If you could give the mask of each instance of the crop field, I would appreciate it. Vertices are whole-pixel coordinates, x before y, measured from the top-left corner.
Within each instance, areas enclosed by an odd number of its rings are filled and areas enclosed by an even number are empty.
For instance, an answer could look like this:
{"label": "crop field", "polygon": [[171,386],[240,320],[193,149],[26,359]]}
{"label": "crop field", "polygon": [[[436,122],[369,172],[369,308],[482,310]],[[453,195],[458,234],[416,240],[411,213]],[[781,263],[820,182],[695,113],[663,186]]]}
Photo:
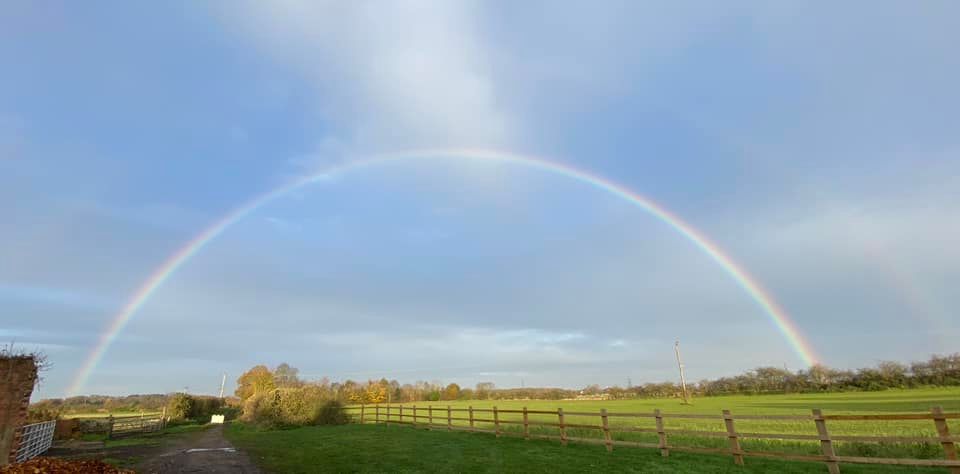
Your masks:
{"label": "crop field", "polygon": [[[428,406],[432,405],[436,424],[445,424],[447,405],[455,409],[468,407],[508,409],[555,410],[561,406],[566,412],[599,413],[593,416],[569,415],[564,418],[567,424],[600,426],[599,410],[605,409],[611,414],[609,421],[614,440],[657,443],[657,433],[625,432],[616,428],[655,428],[654,418],[616,417],[615,413],[650,413],[659,408],[664,414],[699,414],[720,415],[722,410],[729,409],[735,418],[739,415],[811,415],[811,409],[820,408],[825,415],[854,414],[929,413],[932,406],[942,406],[945,412],[960,412],[960,388],[814,394],[711,397],[693,400],[691,405],[684,405],[674,399],[659,399],[600,401],[561,401],[543,400],[424,402],[404,404],[404,421],[412,421],[412,406],[417,405],[418,423],[427,424]],[[936,430],[932,420],[908,420],[840,421],[828,421],[830,436],[873,436],[936,437]],[[939,443],[851,442],[835,442],[837,455],[925,458],[943,458],[943,452]],[[726,448],[728,443],[723,435],[726,431],[723,420],[664,418],[665,430],[714,431],[718,436],[702,436],[677,434],[669,436],[670,445],[711,448]],[[817,431],[813,420],[738,420],[735,425],[738,432],[816,435]],[[741,439],[744,450],[781,452],[801,454],[820,454],[820,447],[817,441],[758,439]],[[522,415],[517,413],[501,413],[501,430],[509,434],[522,432]],[[568,428],[567,433],[570,437],[603,438],[600,429]],[[559,428],[531,426],[530,434],[559,436]],[[558,415],[530,414],[530,424],[540,422],[557,423]],[[364,413],[367,422],[374,420],[374,413],[369,405]],[[489,420],[493,415],[488,412],[475,413],[475,418]],[[491,429],[494,424],[487,422],[476,422],[475,427]],[[960,433],[960,423],[951,422],[951,433]],[[398,409],[391,408],[391,420],[398,420]],[[454,412],[453,417],[468,417],[466,412]],[[380,415],[382,421],[385,416],[385,409],[381,406]],[[455,421],[456,426],[468,425],[463,421]],[[351,414],[358,415],[357,409],[351,409]]]}

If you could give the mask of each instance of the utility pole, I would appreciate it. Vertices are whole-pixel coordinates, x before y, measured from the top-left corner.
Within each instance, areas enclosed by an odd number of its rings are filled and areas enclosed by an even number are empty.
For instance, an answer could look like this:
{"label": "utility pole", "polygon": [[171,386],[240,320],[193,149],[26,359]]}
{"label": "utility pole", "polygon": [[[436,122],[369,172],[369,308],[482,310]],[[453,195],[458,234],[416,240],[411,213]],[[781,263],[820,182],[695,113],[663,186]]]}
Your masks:
{"label": "utility pole", "polygon": [[226,375],[226,373],[223,373],[222,379],[219,392],[219,398],[223,399],[224,395],[224,390]]}
{"label": "utility pole", "polygon": [[683,404],[689,404],[688,396],[685,383],[684,366],[681,360],[680,352],[679,347],[679,343],[678,339],[675,343],[675,353],[678,365],[680,376],[681,385],[683,401]]}

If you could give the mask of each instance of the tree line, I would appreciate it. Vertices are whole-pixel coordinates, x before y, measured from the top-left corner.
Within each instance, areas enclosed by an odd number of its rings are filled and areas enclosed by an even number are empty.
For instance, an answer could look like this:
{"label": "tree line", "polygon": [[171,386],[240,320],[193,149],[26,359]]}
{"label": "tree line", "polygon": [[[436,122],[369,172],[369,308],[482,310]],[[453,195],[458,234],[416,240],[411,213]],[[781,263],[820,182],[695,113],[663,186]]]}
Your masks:
{"label": "tree line", "polygon": [[[455,383],[445,384],[422,381],[401,384],[397,380],[375,379],[362,382],[351,380],[332,382],[327,378],[309,382],[299,379],[297,370],[287,364],[282,364],[272,371],[262,364],[250,369],[237,380],[236,396],[242,401],[257,393],[279,389],[308,388],[319,398],[352,403],[400,403],[425,401],[535,399],[553,400],[583,398],[627,399],[632,398],[671,398],[680,396],[681,388],[678,383],[671,381],[634,385],[625,387],[592,385],[579,389],[549,388],[496,388],[492,382],[477,383],[474,388],[462,387]],[[709,396],[743,394],[766,394],[865,391],[932,386],[960,386],[960,352],[949,355],[934,355],[927,360],[906,364],[889,361],[880,362],[876,366],[851,370],[835,369],[820,365],[796,371],[775,367],[759,367],[736,376],[702,380],[687,385],[687,389],[693,396]]]}
{"label": "tree line", "polygon": [[65,414],[94,413],[99,412],[150,412],[159,411],[168,404],[171,394],[135,394],[124,396],[116,396],[94,395],[47,399],[41,400],[30,406],[32,408]]}
{"label": "tree line", "polygon": [[934,355],[927,360],[904,364],[892,361],[883,361],[872,367],[849,370],[834,369],[821,365],[815,365],[807,369],[794,372],[774,367],[761,367],[737,376],[701,381],[696,384],[697,391],[703,395],[782,393],[832,392],[841,391],[874,391],[895,388],[909,388],[931,386],[960,386],[960,352],[949,355]]}
{"label": "tree line", "polygon": [[[491,382],[478,383],[473,387],[462,387],[455,383],[426,382],[402,383],[384,378],[360,382],[351,380],[333,382],[326,378],[310,382],[300,379],[298,370],[285,363],[271,369],[263,365],[255,366],[240,376],[237,382],[236,397],[231,404],[237,405],[256,393],[283,389],[308,388],[316,398],[351,403],[400,403],[426,401],[523,399],[557,400],[590,397],[619,399],[636,398],[677,398],[681,390],[678,383],[671,381],[639,384],[625,387],[592,385],[579,389],[549,388],[498,388]],[[775,367],[759,367],[735,376],[705,379],[688,385],[687,390],[695,396],[863,391],[932,386],[960,386],[960,352],[949,355],[935,355],[926,360],[907,364],[885,361],[871,367],[852,370],[834,369],[820,364],[797,372]],[[65,414],[100,412],[159,411],[169,403],[175,394],[139,394],[116,397],[96,395],[40,400],[30,408]]]}

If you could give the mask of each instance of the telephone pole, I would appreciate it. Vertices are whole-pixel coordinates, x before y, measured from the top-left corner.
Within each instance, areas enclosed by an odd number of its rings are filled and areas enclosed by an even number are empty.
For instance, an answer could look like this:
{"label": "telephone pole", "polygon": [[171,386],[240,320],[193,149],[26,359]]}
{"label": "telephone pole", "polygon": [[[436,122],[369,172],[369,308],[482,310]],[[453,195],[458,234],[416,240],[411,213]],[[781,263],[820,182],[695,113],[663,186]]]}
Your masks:
{"label": "telephone pole", "polygon": [[684,370],[684,366],[681,360],[680,352],[679,347],[679,343],[678,339],[675,343],[675,353],[678,365],[680,376],[681,385],[683,401],[683,404],[689,404],[688,396],[686,387],[685,382]]}
{"label": "telephone pole", "polygon": [[226,375],[226,373],[223,373],[219,393],[219,398],[223,399],[224,395],[224,390]]}

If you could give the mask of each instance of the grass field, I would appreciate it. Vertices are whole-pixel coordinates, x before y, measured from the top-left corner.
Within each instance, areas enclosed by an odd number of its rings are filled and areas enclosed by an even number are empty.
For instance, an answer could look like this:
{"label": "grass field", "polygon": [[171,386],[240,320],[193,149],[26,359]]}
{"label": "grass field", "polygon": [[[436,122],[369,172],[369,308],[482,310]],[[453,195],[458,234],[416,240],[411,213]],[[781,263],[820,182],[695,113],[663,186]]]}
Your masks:
{"label": "grass field", "polygon": [[[70,458],[99,458],[108,463],[123,468],[131,468],[143,460],[145,456],[156,455],[169,450],[169,447],[199,431],[208,429],[210,425],[204,425],[193,423],[184,423],[170,426],[158,432],[145,433],[117,439],[107,439],[106,434],[84,434],[80,439],[81,443],[75,444],[72,439],[56,444],[47,454],[48,456]],[[102,448],[93,450],[84,445],[92,442],[102,442]]]}
{"label": "grass field", "polygon": [[425,402],[417,402],[417,406],[426,405],[465,407],[471,405],[478,408],[483,407],[519,408],[525,406],[529,408],[575,408],[579,411],[598,410],[605,407],[609,410],[651,412],[655,407],[670,413],[693,413],[716,414],[726,408],[738,414],[810,414],[810,409],[818,408],[827,413],[839,414],[913,412],[928,412],[931,406],[940,405],[947,411],[960,411],[960,387],[891,390],[872,392],[854,392],[780,395],[742,395],[709,397],[693,399],[691,405],[684,405],[677,399],[653,399],[597,401],[537,400]]}
{"label": "grass field", "polygon": [[158,432],[145,433],[117,439],[108,439],[106,434],[85,434],[80,438],[84,441],[103,441],[106,448],[129,446],[150,445],[156,445],[166,440],[173,439],[179,436],[195,432],[206,428],[207,425],[192,423],[184,423],[169,426]]}
{"label": "grass field", "polygon": [[[553,473],[562,472],[729,473],[822,473],[827,471],[822,463],[815,463],[748,458],[744,466],[735,466],[730,456],[674,453],[663,459],[655,449],[619,448],[609,453],[600,446],[571,443],[564,447],[555,442],[512,438],[496,438],[488,434],[421,430],[402,426],[367,425],[317,426],[283,430],[261,430],[244,424],[229,424],[224,432],[236,446],[247,451],[255,462],[268,472],[298,473],[313,472],[463,472],[470,473],[493,472]],[[923,473],[948,472],[944,470],[844,464],[843,473],[896,473],[919,472]]]}
{"label": "grass field", "polygon": [[[946,412],[960,412],[960,388],[939,388],[820,394],[743,396],[712,397],[693,400],[693,405],[684,405],[673,399],[654,399],[611,401],[469,401],[417,403],[418,415],[425,415],[426,410],[418,411],[426,406],[463,408],[467,407],[511,409],[554,410],[561,406],[565,411],[596,412],[605,407],[610,412],[649,413],[658,408],[666,414],[720,414],[722,409],[730,409],[734,415],[779,415],[796,414],[809,415],[812,408],[820,408],[827,414],[863,414],[929,412],[931,406],[942,406]],[[935,425],[929,420],[902,421],[829,421],[828,426],[831,435],[936,437]],[[838,455],[916,458],[943,458],[943,452],[939,443],[892,443],[836,442]],[[812,421],[766,420],[738,420],[735,425],[738,432],[801,434],[816,435],[816,427]],[[788,452],[800,454],[820,454],[818,442],[754,439],[744,439],[740,442],[746,450]],[[668,419],[664,420],[666,429],[714,431],[720,433],[726,431],[722,420]],[[698,447],[721,448],[727,447],[727,440],[722,437],[707,437],[672,435],[669,444]],[[622,418],[610,417],[610,424],[613,429],[624,426],[654,428],[654,420],[650,418]],[[656,443],[656,434],[615,432],[613,439]],[[601,438],[601,431],[592,429],[568,429],[568,436]],[[566,416],[566,423],[599,425],[599,417]],[[549,427],[530,428],[533,434],[559,435],[558,429]],[[557,422],[556,415],[530,415],[530,421]],[[503,431],[520,431],[522,427],[515,424],[503,424]],[[501,420],[521,420],[520,414],[502,414]],[[960,433],[960,423],[953,422],[951,428],[953,433]],[[405,420],[410,421],[411,410],[405,408]],[[493,418],[489,413],[477,414],[477,418]],[[439,419],[445,417],[445,412],[434,412]],[[490,427],[489,423],[477,423],[478,427]],[[467,417],[464,412],[453,416]],[[368,421],[373,414],[367,411]],[[398,412],[393,410],[393,420]]]}
{"label": "grass field", "polygon": [[98,412],[76,413],[66,413],[61,415],[61,418],[68,419],[81,418],[85,419],[96,418],[106,418],[110,416],[118,417],[139,416],[142,414],[146,416],[157,415],[162,413],[159,411],[135,412],[125,411],[123,412]]}

